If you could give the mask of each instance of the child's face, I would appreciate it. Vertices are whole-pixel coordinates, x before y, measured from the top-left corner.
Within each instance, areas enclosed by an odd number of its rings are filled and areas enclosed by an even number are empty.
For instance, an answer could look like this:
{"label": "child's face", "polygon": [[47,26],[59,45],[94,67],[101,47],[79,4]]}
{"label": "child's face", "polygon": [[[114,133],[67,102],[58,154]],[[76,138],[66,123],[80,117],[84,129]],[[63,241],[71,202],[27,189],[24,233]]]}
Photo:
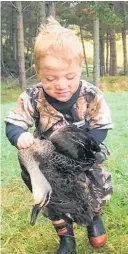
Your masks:
{"label": "child's face", "polygon": [[46,93],[50,96],[60,101],[64,102],[68,101],[77,90],[79,85],[80,78],[82,69],[82,64],[81,67],[78,63],[74,62],[70,63],[70,64],[66,61],[58,57],[47,55],[47,56],[41,59],[40,62],[40,68],[39,70],[35,68],[36,72],[42,83],[42,85]]}

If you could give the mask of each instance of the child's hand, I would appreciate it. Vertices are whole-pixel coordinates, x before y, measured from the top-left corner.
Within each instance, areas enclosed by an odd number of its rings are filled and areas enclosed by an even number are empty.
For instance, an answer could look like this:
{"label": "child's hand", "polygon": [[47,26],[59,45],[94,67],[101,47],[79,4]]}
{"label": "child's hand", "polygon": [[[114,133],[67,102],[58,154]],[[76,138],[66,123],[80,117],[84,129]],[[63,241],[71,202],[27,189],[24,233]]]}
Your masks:
{"label": "child's hand", "polygon": [[19,150],[27,148],[31,146],[35,141],[35,140],[32,134],[28,132],[24,132],[26,133],[22,133],[19,137],[17,141],[17,147]]}

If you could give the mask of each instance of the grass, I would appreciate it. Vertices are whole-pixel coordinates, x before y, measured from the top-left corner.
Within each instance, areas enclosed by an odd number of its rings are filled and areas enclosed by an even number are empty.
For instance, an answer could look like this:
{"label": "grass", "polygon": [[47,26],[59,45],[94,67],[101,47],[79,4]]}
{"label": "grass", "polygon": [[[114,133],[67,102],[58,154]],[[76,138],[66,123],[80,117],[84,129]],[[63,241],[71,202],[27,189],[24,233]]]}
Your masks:
{"label": "grass", "polygon": [[101,84],[100,86],[101,90],[105,91],[118,92],[124,91],[128,91],[128,76],[117,76],[111,77],[113,76],[110,76],[106,77],[102,77],[101,80]]}
{"label": "grass", "polygon": [[[57,247],[59,241],[52,225],[49,220],[40,214],[37,220],[36,225],[32,227],[29,223],[31,210],[33,204],[33,200],[31,194],[22,181],[20,175],[20,170],[17,159],[17,150],[13,147],[10,144],[5,136],[5,132],[4,119],[6,114],[9,109],[15,106],[14,102],[10,103],[9,94],[7,91],[7,95],[2,106],[2,160],[2,235],[2,243],[1,254],[53,254]],[[74,228],[77,245],[77,254],[124,254],[128,253],[128,144],[128,119],[127,115],[128,109],[128,93],[126,91],[117,93],[109,92],[105,92],[106,99],[111,109],[113,121],[115,126],[114,130],[110,131],[106,143],[112,154],[106,162],[106,166],[108,167],[112,174],[113,179],[114,193],[109,204],[106,205],[103,217],[107,231],[108,237],[108,241],[106,246],[98,250],[93,249],[88,242],[85,228],[78,227],[75,223]],[[16,90],[12,89],[13,93],[16,94]]]}
{"label": "grass", "polygon": [[[19,95],[20,93],[21,95],[22,90],[19,86],[18,79],[15,80],[11,78],[2,78],[1,93],[2,96],[1,97],[2,103],[6,103],[9,102],[7,103],[15,102],[17,99]],[[32,79],[32,82],[31,80],[27,82],[27,86],[32,85],[30,84],[35,84],[39,82],[40,81],[36,79]]]}

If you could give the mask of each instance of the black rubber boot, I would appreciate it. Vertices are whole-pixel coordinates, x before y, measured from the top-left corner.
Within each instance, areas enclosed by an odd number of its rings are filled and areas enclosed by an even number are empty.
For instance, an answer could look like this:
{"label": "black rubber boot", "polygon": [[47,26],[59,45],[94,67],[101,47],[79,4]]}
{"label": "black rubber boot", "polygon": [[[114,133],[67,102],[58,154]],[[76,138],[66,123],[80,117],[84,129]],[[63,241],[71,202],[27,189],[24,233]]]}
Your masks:
{"label": "black rubber boot", "polygon": [[63,235],[59,236],[60,238],[60,243],[59,247],[57,251],[57,254],[76,254],[76,246],[74,237]]}
{"label": "black rubber boot", "polygon": [[55,228],[58,235],[60,239],[60,243],[58,248],[56,254],[76,254],[76,245],[74,236],[73,227],[72,223],[65,221],[61,223],[58,223],[58,225],[54,225]]}
{"label": "black rubber boot", "polygon": [[87,227],[88,238],[90,242],[90,243],[93,247],[98,248],[104,246],[106,244],[107,240],[106,229],[105,231],[104,225],[102,221],[100,216],[99,215],[95,215],[97,216],[94,216],[92,223]]}

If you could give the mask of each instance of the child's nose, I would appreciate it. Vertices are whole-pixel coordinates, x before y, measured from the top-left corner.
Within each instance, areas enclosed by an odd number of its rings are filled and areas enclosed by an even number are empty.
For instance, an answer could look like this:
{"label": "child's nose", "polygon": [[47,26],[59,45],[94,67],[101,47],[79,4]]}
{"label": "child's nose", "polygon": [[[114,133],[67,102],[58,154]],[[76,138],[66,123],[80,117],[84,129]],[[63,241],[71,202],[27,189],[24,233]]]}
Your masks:
{"label": "child's nose", "polygon": [[57,80],[56,84],[56,88],[59,89],[63,89],[67,87],[68,85],[68,83],[66,79],[65,78],[61,78]]}

